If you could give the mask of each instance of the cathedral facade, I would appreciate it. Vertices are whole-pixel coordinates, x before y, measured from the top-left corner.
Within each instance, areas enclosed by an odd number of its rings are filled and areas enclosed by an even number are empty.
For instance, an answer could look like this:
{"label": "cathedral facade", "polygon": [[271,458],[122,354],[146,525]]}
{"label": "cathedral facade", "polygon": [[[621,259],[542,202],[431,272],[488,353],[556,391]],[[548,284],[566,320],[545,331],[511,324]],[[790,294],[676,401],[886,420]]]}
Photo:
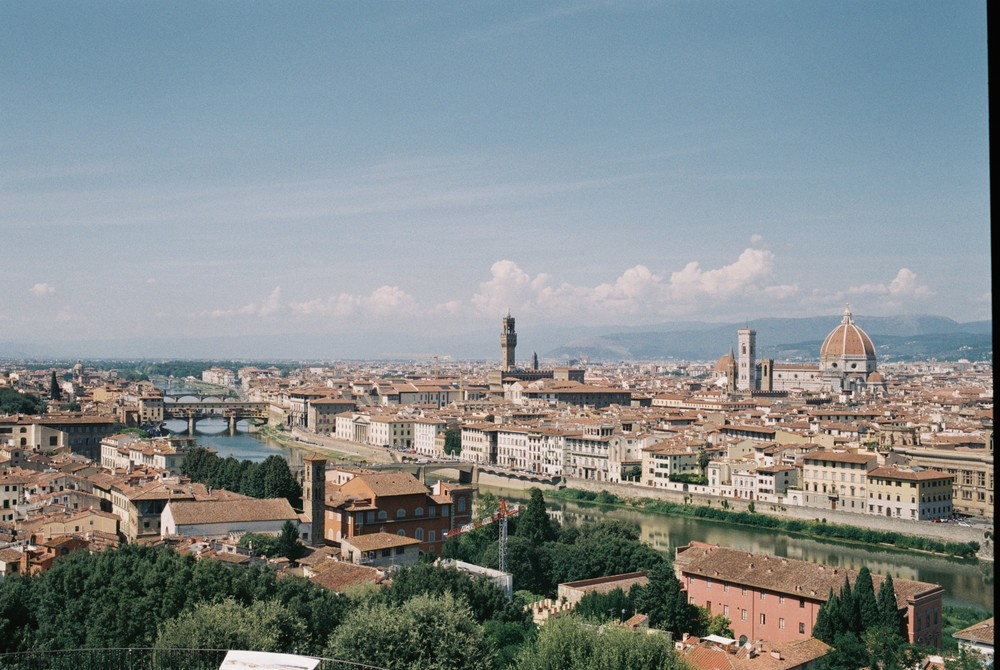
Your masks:
{"label": "cathedral facade", "polygon": [[716,363],[715,372],[720,381],[724,378],[729,393],[764,393],[797,391],[843,393],[854,394],[884,389],[884,379],[877,369],[875,348],[869,336],[854,322],[852,313],[848,305],[845,309],[842,321],[826,337],[820,349],[818,363],[775,363],[773,359],[756,359],[756,331],[746,327],[738,331],[738,355],[731,350]]}

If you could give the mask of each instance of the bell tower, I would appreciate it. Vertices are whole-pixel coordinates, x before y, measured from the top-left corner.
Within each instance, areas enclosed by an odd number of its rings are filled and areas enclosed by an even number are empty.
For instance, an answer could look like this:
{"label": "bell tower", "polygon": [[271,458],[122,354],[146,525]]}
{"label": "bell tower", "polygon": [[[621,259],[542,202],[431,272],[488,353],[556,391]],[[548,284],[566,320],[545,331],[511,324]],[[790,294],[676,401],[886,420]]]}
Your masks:
{"label": "bell tower", "polygon": [[756,331],[747,327],[738,330],[738,345],[739,349],[738,368],[738,378],[737,389],[741,391],[758,391],[756,351]]}
{"label": "bell tower", "polygon": [[303,512],[310,517],[311,526],[310,545],[316,547],[321,547],[325,545],[325,518],[326,458],[310,455],[305,458],[303,489]]}
{"label": "bell tower", "polygon": [[517,343],[517,336],[515,330],[515,320],[508,311],[502,322],[502,331],[500,339],[502,356],[501,366],[502,372],[508,372],[515,369],[515,350]]}

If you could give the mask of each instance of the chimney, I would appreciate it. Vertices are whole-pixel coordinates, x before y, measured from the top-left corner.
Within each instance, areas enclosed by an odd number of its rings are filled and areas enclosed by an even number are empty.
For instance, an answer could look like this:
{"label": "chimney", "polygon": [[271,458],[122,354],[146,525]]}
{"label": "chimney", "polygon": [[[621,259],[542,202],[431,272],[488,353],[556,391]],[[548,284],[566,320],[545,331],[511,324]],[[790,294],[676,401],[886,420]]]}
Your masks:
{"label": "chimney", "polygon": [[776,650],[772,650],[770,653],[771,657],[778,660],[782,660],[781,654],[780,651]]}

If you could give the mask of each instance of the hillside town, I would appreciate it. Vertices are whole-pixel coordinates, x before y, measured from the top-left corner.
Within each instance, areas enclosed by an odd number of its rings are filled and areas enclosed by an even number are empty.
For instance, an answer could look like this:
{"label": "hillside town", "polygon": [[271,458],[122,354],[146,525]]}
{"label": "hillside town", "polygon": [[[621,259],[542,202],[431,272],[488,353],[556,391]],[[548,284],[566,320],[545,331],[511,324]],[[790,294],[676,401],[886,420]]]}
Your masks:
{"label": "hillside town", "polygon": [[[215,391],[179,392],[121,374],[117,367],[78,363],[70,368],[3,366],[0,389],[50,400],[45,412],[0,414],[0,577],[39,574],[73,551],[97,552],[127,544],[171,545],[184,552],[241,566],[275,562],[238,541],[243,536],[279,536],[290,524],[304,549],[300,563],[279,559],[278,565],[334,590],[391,580],[392,571],[444,553],[445,542],[477,523],[476,483],[520,483],[552,490],[568,488],[761,512],[790,518],[813,519],[978,544],[978,558],[992,562],[993,496],[992,365],[981,362],[878,363],[872,341],[847,309],[811,363],[756,359],[756,331],[745,327],[736,333],[736,347],[710,362],[659,362],[541,367],[536,354],[524,368],[517,364],[515,318],[502,317],[499,363],[453,361],[441,355],[414,362],[341,362],[283,369],[249,364],[206,367],[197,381]],[[687,636],[674,642],[696,668],[712,668],[720,652],[738,668],[807,668],[830,648],[812,637],[819,609],[846,579],[854,584],[857,572],[696,542],[678,549],[673,568],[690,601],[730,620],[733,637]],[[309,449],[297,474],[302,499],[246,494],[186,477],[185,460],[200,449],[196,436],[165,433],[165,421],[187,421],[190,428],[205,417],[267,431]],[[893,597],[906,622],[909,643],[941,647],[943,588],[934,584],[897,579]],[[647,579],[638,572],[559,585],[560,599],[535,602],[531,614],[538,625],[568,610],[589,590],[606,591]],[[463,567],[514,590],[501,558],[500,570],[463,563]],[[964,640],[992,656],[992,618],[989,639]],[[430,468],[451,478],[425,481]]]}

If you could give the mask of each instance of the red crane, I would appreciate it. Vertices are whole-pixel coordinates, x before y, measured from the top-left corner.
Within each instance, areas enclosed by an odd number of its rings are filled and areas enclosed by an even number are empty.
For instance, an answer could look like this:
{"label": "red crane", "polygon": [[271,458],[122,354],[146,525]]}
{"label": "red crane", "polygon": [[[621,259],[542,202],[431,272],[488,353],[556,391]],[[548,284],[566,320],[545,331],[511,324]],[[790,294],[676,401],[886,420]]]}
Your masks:
{"label": "red crane", "polygon": [[518,514],[520,510],[520,506],[507,507],[505,498],[501,498],[498,511],[492,515],[455,528],[445,532],[444,537],[448,539],[495,522],[500,521],[499,556],[499,568],[501,572],[506,572],[507,552],[507,519]]}

